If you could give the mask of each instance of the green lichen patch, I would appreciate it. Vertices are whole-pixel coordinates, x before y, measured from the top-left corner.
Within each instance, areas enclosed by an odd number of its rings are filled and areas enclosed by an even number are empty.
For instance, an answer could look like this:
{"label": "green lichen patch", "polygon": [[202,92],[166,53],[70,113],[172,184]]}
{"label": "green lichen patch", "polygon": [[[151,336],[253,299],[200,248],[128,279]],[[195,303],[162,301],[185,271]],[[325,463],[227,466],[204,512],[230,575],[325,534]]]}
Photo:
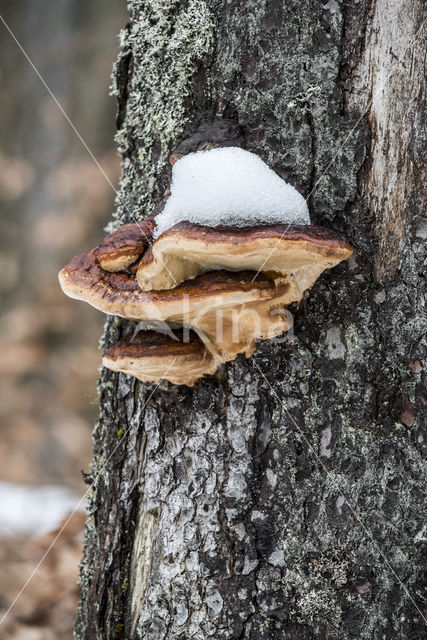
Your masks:
{"label": "green lichen patch", "polygon": [[[191,91],[193,78],[202,61],[211,54],[214,37],[215,14],[206,0],[168,0],[149,2],[133,2],[130,6],[131,27],[121,32],[121,49],[131,56],[131,68],[127,83],[127,97],[123,125],[117,135],[118,148],[123,158],[120,194],[117,203],[116,223],[135,218],[139,219],[150,212],[160,195],[159,186],[159,177],[164,170],[170,153],[177,143],[186,123],[191,116]],[[113,86],[113,93],[120,96],[119,78]]]}

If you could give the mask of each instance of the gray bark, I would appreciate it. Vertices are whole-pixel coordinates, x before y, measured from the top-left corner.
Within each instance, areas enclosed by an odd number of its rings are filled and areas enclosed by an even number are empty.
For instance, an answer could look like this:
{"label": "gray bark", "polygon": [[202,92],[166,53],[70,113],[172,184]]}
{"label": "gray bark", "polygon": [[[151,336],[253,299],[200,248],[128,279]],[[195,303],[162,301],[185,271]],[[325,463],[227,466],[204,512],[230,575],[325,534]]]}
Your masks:
{"label": "gray bark", "polygon": [[[422,432],[424,338],[422,274],[426,228],[422,218],[423,52],[422,1],[364,0],[348,4],[313,0],[143,2],[132,0],[115,73],[118,102],[118,145],[124,161],[116,223],[147,215],[169,185],[168,155],[175,149],[187,152],[208,143],[240,145],[261,155],[273,168],[308,197],[313,222],[341,231],[355,247],[355,257],[324,275],[295,312],[294,337],[261,343],[251,360],[241,357],[191,389],[162,383],[160,389],[104,370],[100,381],[101,417],[95,430],[90,510],[81,575],[82,595],[76,632],[79,639],[133,638],[150,640],[205,639],[417,639],[423,637],[420,560],[425,534],[422,521],[422,476],[426,434]],[[124,322],[111,318],[104,337],[106,345],[120,337]]]}

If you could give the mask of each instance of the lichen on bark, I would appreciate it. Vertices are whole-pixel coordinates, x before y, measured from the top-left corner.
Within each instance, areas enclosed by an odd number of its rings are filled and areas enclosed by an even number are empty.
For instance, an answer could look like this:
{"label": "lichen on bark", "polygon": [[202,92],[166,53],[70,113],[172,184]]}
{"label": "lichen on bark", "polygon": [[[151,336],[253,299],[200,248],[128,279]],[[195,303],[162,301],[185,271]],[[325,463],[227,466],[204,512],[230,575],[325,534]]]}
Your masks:
{"label": "lichen on bark", "polygon": [[[367,97],[356,92],[355,70],[362,74],[365,49],[376,45],[369,25],[369,2],[353,5],[315,0],[145,3],[130,1],[130,17],[116,71],[123,173],[116,222],[144,216],[168,186],[167,156],[178,145],[188,151],[214,139],[215,144],[239,144],[257,153],[308,196],[314,221],[342,230],[355,246],[355,257],[322,277],[296,311],[294,337],[261,343],[252,360],[241,357],[191,390],[162,383],[159,389],[104,370],[100,384],[101,415],[94,437],[93,489],[82,579],[83,591],[76,637],[80,638],[260,640],[321,638],[346,639],[422,639],[420,556],[424,538],[421,512],[424,436],[422,431],[424,335],[422,273],[424,254],[419,220],[421,167],[416,164],[408,179],[405,209],[407,236],[401,244],[400,267],[388,281],[376,280],[377,239],[375,191],[369,176],[374,143],[364,112]],[[122,323],[109,320],[104,341],[109,344],[121,336]],[[417,128],[423,103],[411,94],[411,126]],[[416,134],[408,142],[414,157],[419,157],[421,140]],[[416,1],[410,28],[418,30],[421,3]]]}
{"label": "lichen on bark", "polygon": [[113,78],[112,94],[123,100],[120,104],[120,128],[116,137],[119,152],[122,156],[122,174],[115,218],[117,224],[130,218],[140,218],[149,213],[162,191],[159,176],[164,170],[171,150],[177,142],[190,116],[188,106],[191,101],[192,82],[198,64],[211,53],[214,39],[215,14],[209,3],[204,0],[166,0],[151,2],[129,2],[130,19],[127,27],[120,34],[121,50]]}

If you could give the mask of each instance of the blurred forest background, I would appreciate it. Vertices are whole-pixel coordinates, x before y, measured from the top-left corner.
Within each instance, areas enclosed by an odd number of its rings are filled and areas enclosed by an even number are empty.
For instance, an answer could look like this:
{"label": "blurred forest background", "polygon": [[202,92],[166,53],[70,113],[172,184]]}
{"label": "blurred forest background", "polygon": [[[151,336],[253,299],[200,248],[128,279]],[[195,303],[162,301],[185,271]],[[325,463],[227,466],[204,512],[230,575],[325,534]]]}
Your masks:
{"label": "blurred forest background", "polygon": [[[96,380],[101,357],[96,347],[103,328],[103,316],[86,305],[75,303],[61,293],[56,273],[75,254],[94,246],[101,236],[114,206],[114,193],[1,21],[0,81],[0,280],[1,302],[0,329],[0,575],[0,620],[54,537],[52,529],[86,490],[80,471],[88,469],[91,456],[91,431],[97,416]],[[22,0],[18,2],[1,0],[0,13],[111,180],[116,185],[119,173],[119,161],[113,140],[115,129],[115,101],[109,95],[110,74],[118,48],[117,34],[126,22],[126,2],[114,0]],[[83,514],[77,513],[0,628],[0,637],[6,640],[44,640],[72,638],[77,592],[77,566],[81,553]]]}

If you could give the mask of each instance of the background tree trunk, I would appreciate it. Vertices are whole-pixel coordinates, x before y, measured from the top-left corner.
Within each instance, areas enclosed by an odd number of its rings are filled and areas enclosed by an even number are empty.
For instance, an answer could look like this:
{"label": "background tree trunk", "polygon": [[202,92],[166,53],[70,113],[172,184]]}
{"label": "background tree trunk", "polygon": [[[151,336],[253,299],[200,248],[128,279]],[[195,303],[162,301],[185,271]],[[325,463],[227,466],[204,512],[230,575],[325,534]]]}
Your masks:
{"label": "background tree trunk", "polygon": [[[416,639],[424,637],[419,562],[422,542],[422,456],[425,439],[421,431],[423,322],[422,263],[426,228],[421,219],[424,30],[421,0],[361,0],[351,3],[312,0],[180,1],[130,1],[130,20],[121,37],[121,51],[115,72],[118,103],[118,145],[124,161],[117,221],[146,216],[170,184],[169,154],[176,148],[186,153],[207,143],[239,145],[257,153],[308,197],[313,221],[342,232],[356,248],[354,257],[323,276],[296,311],[294,338],[261,343],[252,359],[238,359],[191,389],[162,383],[159,389],[104,370],[100,383],[101,415],[94,436],[93,487],[81,580],[83,590],[76,633],[79,639],[142,638],[146,640],[228,639]],[[109,320],[104,340],[108,344],[120,337],[123,321]]]}

